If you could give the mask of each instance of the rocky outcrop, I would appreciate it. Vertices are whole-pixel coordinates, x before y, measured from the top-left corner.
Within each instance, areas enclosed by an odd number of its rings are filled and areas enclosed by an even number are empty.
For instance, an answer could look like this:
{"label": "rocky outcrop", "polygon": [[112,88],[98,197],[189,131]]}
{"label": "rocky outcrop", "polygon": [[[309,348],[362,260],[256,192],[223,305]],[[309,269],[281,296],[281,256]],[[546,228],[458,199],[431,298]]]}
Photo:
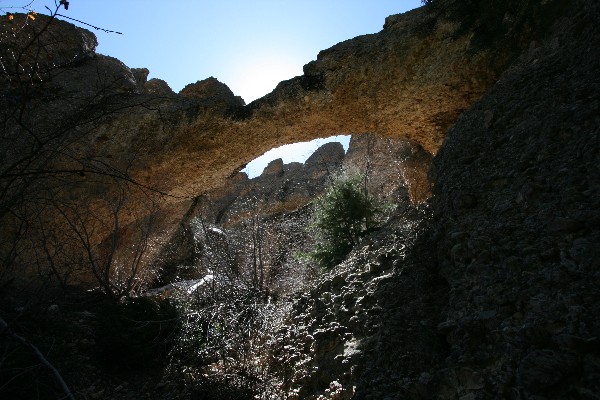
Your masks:
{"label": "rocky outcrop", "polygon": [[[444,131],[460,112],[483,93],[496,77],[496,68],[491,68],[489,55],[483,51],[474,56],[468,52],[468,36],[451,37],[454,27],[451,23],[441,23],[431,30],[427,40],[421,38],[426,26],[431,22],[421,9],[389,21],[382,33],[350,40],[320,53],[317,60],[305,66],[305,75],[281,83],[271,94],[245,107],[224,111],[229,116],[221,120],[202,115],[171,132],[169,141],[153,162],[151,171],[145,170],[142,179],[161,179],[156,185],[174,194],[197,192],[214,185],[215,179],[195,173],[192,177],[188,171],[210,171],[224,178],[258,155],[271,148],[286,143],[341,133],[370,133],[395,137],[407,137],[413,139],[429,152],[435,152],[441,143]],[[453,67],[438,65],[441,59]]]}
{"label": "rocky outcrop", "polygon": [[[385,200],[396,202],[408,195],[410,201],[414,204],[420,203],[428,199],[431,195],[431,185],[428,175],[433,156],[416,143],[411,141],[379,137],[372,134],[365,135],[354,135],[351,140],[347,156],[344,161],[344,169],[367,175],[369,188],[372,193],[376,193]],[[408,191],[408,193],[400,193],[399,191]]]}
{"label": "rocky outcrop", "polygon": [[[110,115],[110,123],[102,125],[103,134],[108,140],[94,150],[97,154],[110,155],[113,160],[128,160],[131,148],[139,148],[139,137],[146,138],[137,160],[129,170],[136,180],[176,196],[191,195],[205,191],[252,159],[275,146],[340,133],[371,133],[393,137],[407,137],[417,142],[429,153],[437,151],[445,130],[462,110],[466,108],[488,88],[497,76],[499,54],[509,54],[495,48],[493,54],[482,50],[473,55],[468,49],[470,39],[468,35],[453,35],[457,27],[448,21],[436,21],[421,9],[388,19],[382,32],[346,41],[320,53],[315,61],[306,65],[304,75],[281,83],[271,94],[245,107],[228,89],[212,78],[183,89],[181,96],[151,100],[147,97],[127,98],[127,107]],[[95,40],[92,34],[61,21],[53,21],[53,29],[73,38],[78,46],[64,47],[62,59],[76,60],[72,65],[70,82],[80,82],[78,89],[89,91],[110,83],[117,93],[140,93],[139,83],[145,79],[137,70],[137,77],[125,66],[117,64],[109,58],[93,54]],[[112,69],[101,82],[94,73],[97,67]],[[163,94],[165,87],[154,82]],[[149,89],[145,93],[156,94],[157,90]]]}
{"label": "rocky outcrop", "polygon": [[[204,273],[204,269],[194,267],[202,247],[195,243],[190,227],[193,218],[200,218],[206,226],[215,227],[232,236],[248,236],[247,227],[260,224],[263,231],[277,232],[277,239],[269,242],[281,242],[277,249],[269,249],[270,253],[277,254],[280,265],[293,258],[295,253],[309,251],[312,241],[306,231],[312,214],[311,203],[325,192],[333,180],[343,176],[367,175],[367,185],[370,193],[397,210],[404,210],[410,207],[411,201],[409,194],[430,186],[427,176],[430,167],[429,158],[422,159],[424,151],[418,146],[404,140],[384,139],[369,135],[355,135],[351,141],[347,156],[340,142],[325,143],[309,157],[304,164],[298,163],[284,164],[280,158],[270,162],[260,176],[249,180],[245,173],[238,173],[227,180],[225,184],[196,198],[181,222],[179,228],[165,247],[165,251],[158,257],[162,277],[160,283],[170,282],[170,277],[193,279]],[[408,179],[403,171],[410,170],[417,179]]]}
{"label": "rocky outcrop", "polygon": [[175,93],[165,81],[157,78],[153,78],[145,83],[144,87],[148,94],[160,96],[164,96],[175,95]]}
{"label": "rocky outcrop", "polygon": [[422,232],[428,209],[422,205],[421,209],[412,208],[400,215],[396,215],[383,229],[365,239],[364,243],[353,251],[346,261],[322,277],[310,291],[296,294],[288,320],[272,340],[274,344],[271,357],[273,373],[282,379],[283,390],[292,399],[402,398],[402,386],[408,382],[399,374],[444,361],[440,351],[445,346],[431,331],[432,320],[447,301],[447,287],[443,281],[436,281],[429,270],[418,263],[413,257],[412,248]]}
{"label": "rocky outcrop", "polygon": [[296,163],[284,165],[281,159],[271,161],[260,176],[249,180],[245,173],[239,173],[227,180],[223,186],[201,196],[198,210],[207,221],[227,226],[235,225],[254,216],[266,217],[281,213],[291,213],[307,205],[326,189],[331,175],[340,169],[344,155],[344,151],[341,143],[328,143],[315,152],[304,164]]}
{"label": "rocky outcrop", "polygon": [[[77,209],[86,209],[103,219],[110,218],[112,206],[107,204],[120,196],[112,178],[133,182],[119,226],[142,223],[157,209],[147,201],[148,190],[153,191],[163,213],[182,209],[189,199],[214,188],[252,159],[273,147],[293,142],[342,133],[366,133],[395,138],[409,138],[429,153],[436,153],[445,132],[461,111],[467,108],[489,88],[516,52],[512,44],[472,48],[473,35],[454,20],[418,9],[408,13],[388,18],[382,32],[349,40],[321,52],[316,59],[305,66],[303,75],[281,83],[272,93],[246,106],[223,84],[212,78],[193,84],[176,96],[161,82],[151,80],[142,84],[147,78],[144,69],[132,70],[115,59],[94,53],[96,41],[93,34],[62,21],[50,21],[41,16],[27,23],[23,34],[15,35],[10,20],[2,24],[3,34],[10,39],[3,43],[2,58],[9,57],[11,47],[32,44],[22,62],[41,55],[41,59],[29,63],[27,69],[43,65],[44,80],[29,82],[35,89],[23,97],[22,86],[10,86],[1,94],[2,110],[11,114],[20,102],[26,101],[28,112],[20,114],[24,121],[5,126],[6,135],[19,139],[2,151],[6,165],[18,161],[19,155],[35,147],[35,141],[60,148],[52,165],[70,172],[67,184],[58,184],[64,197],[78,201]],[[168,241],[179,226],[180,215],[160,219],[170,223],[156,227],[153,250]],[[95,228],[92,243],[104,243],[111,232]],[[26,77],[13,67],[2,79],[17,80]],[[42,53],[34,51],[37,43],[45,44]],[[70,37],[60,43],[53,43],[53,37]],[[25,132],[29,125],[37,128],[33,135]],[[39,33],[39,40],[34,43],[26,39]],[[412,193],[413,199],[422,200],[426,195]],[[34,159],[41,166],[48,162],[42,157]],[[35,139],[51,136],[51,142]],[[44,208],[35,203],[31,209]],[[53,192],[50,198],[61,199]],[[48,221],[57,218],[48,214]],[[10,199],[9,204],[21,204]]]}
{"label": "rocky outcrop", "polygon": [[145,86],[148,80],[148,76],[150,71],[146,68],[132,68],[131,71],[136,81],[138,88],[139,91],[142,92],[145,90]]}
{"label": "rocky outcrop", "polygon": [[212,77],[199,81],[193,84],[189,84],[180,91],[179,95],[189,98],[197,99],[208,104],[206,105],[212,109],[227,110],[242,107],[245,103],[239,96],[235,96],[231,90],[224,84],[220,82],[214,77]]}
{"label": "rocky outcrop", "polygon": [[[150,150],[136,161],[134,176],[174,194],[203,192],[267,147],[331,132],[371,132],[396,136],[407,134],[425,150],[410,150],[419,166],[434,152],[434,197],[426,204],[397,215],[387,226],[372,235],[337,268],[324,275],[315,288],[294,297],[286,325],[274,336],[270,364],[288,392],[301,398],[424,399],[597,399],[600,372],[598,263],[600,243],[599,215],[599,104],[600,6],[593,0],[573,0],[549,31],[543,31],[492,86],[506,59],[502,51],[498,68],[490,67],[490,51],[469,49],[470,35],[462,36],[453,20],[431,19],[421,10],[388,19],[384,32],[344,42],[322,53],[305,70],[305,75],[283,83],[267,97],[242,108],[225,101],[216,112],[201,98],[156,99],[125,90],[117,95],[151,102],[162,110],[161,118],[147,111],[116,113],[95,131],[94,149],[119,159],[132,148]],[[275,190],[262,192],[266,204],[292,204],[272,202],[278,192],[288,199],[283,182],[306,166],[274,162],[260,178]],[[227,212],[253,182],[240,173],[232,185],[216,195],[214,220],[235,221]],[[441,148],[442,131],[464,107],[471,107],[456,120]],[[100,62],[91,55],[78,60],[82,63]],[[193,209],[183,201],[179,213]],[[428,190],[415,190],[415,200]],[[335,149],[326,159],[337,161]],[[124,67],[104,59],[115,68]],[[8,157],[15,151],[2,149]],[[478,102],[473,101],[491,87]]]}
{"label": "rocky outcrop", "polygon": [[[598,267],[600,239],[598,182],[593,177],[600,176],[598,142],[599,69],[600,33],[594,20],[600,17],[600,9],[594,1],[581,1],[554,27],[552,36],[533,44],[501,78],[491,91],[458,119],[434,160],[435,194],[421,215],[412,212],[384,227],[370,245],[358,250],[320,282],[313,291],[296,296],[288,325],[280,331],[274,351],[275,363],[294,398],[361,399],[490,399],[494,398],[589,399],[597,398],[600,349]],[[421,227],[406,230],[420,220]]]}
{"label": "rocky outcrop", "polygon": [[[366,175],[370,193],[396,205],[410,203],[409,193],[415,193],[421,196],[418,200],[422,201],[428,197],[430,184],[427,176],[431,161],[430,156],[417,145],[404,140],[378,138],[373,135],[354,135],[351,141],[347,156],[340,142],[332,142],[324,144],[309,157],[304,164],[297,163],[285,164],[279,159],[271,161],[260,176],[249,180],[245,173],[239,173],[228,179],[223,186],[200,196],[197,210],[207,221],[228,226],[255,214],[265,217],[276,214],[293,212],[309,204],[325,191],[331,182],[341,174]],[[404,171],[412,171],[410,177]]]}
{"label": "rocky outcrop", "polygon": [[[594,398],[600,389],[594,378],[600,372],[598,340],[600,333],[598,300],[600,296],[598,281],[600,234],[599,158],[598,136],[600,122],[598,118],[600,83],[596,72],[600,66],[600,32],[596,23],[600,10],[596,2],[582,1],[572,7],[568,16],[558,24],[552,37],[533,44],[487,95],[457,121],[435,160],[436,194],[434,203],[439,219],[436,225],[436,243],[440,273],[450,284],[449,310],[438,330],[446,336],[449,348],[447,364],[477,371],[481,384],[454,393],[476,397],[571,398]],[[429,385],[438,386],[438,393],[447,389],[448,370],[430,371]]]}
{"label": "rocky outcrop", "polygon": [[[0,33],[0,56],[2,60],[5,72],[0,77],[3,81],[20,67],[23,79],[28,79],[27,73],[33,70],[44,73],[57,67],[73,66],[93,58],[98,43],[94,34],[86,30],[64,22],[54,21],[44,15],[37,15],[35,20],[30,20],[26,14],[13,14],[11,19],[8,14],[1,16]],[[43,35],[38,35],[42,30],[46,30]],[[30,46],[35,40],[37,45]],[[61,40],[57,41],[58,36]]]}

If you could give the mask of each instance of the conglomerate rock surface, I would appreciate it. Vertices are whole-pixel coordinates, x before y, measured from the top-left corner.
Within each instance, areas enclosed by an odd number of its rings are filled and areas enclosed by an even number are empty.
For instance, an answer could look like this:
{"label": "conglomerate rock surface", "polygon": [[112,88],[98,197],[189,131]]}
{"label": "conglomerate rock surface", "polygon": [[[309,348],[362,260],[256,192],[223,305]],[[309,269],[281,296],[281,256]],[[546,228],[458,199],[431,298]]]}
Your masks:
{"label": "conglomerate rock surface", "polygon": [[600,34],[596,23],[600,9],[594,1],[577,2],[553,29],[553,35],[535,43],[505,72],[495,86],[454,124],[434,161],[435,195],[421,213],[412,211],[381,230],[369,245],[355,251],[348,260],[324,277],[314,290],[296,297],[288,326],[280,331],[273,359],[283,375],[293,398],[358,399],[598,399],[600,366],[600,254],[600,197],[599,98]]}
{"label": "conglomerate rock surface", "polygon": [[[567,17],[557,24],[553,35],[545,41],[534,43],[504,75],[486,96],[457,120],[435,160],[436,192],[433,203],[437,215],[435,240],[441,276],[450,284],[449,309],[444,321],[438,328],[448,342],[448,368],[430,372],[423,380],[435,392],[447,391],[448,382],[456,379],[458,367],[477,371],[476,383],[470,388],[464,385],[459,393],[472,393],[477,398],[597,398],[600,388],[597,378],[600,373],[600,286],[600,194],[600,116],[600,80],[597,73],[600,66],[600,31],[596,22],[600,16],[598,3],[575,2]],[[445,398],[453,398],[451,390]]]}
{"label": "conglomerate rock surface", "polygon": [[[338,134],[365,133],[412,140],[429,153],[435,153],[442,142],[444,133],[456,117],[487,90],[515,52],[510,47],[471,50],[472,36],[460,30],[457,22],[416,9],[408,13],[389,17],[380,33],[350,39],[322,52],[304,68],[304,75],[280,83],[269,95],[246,106],[225,85],[212,78],[189,85],[179,94],[173,93],[163,81],[148,79],[145,69],[131,69],[115,59],[95,53],[96,40],[92,33],[59,20],[51,21],[49,31],[42,32],[49,20],[42,15],[30,22],[25,15],[15,15],[14,21],[2,16],[0,56],[7,67],[8,74],[3,75],[2,108],[9,115],[18,115],[23,121],[5,126],[5,136],[16,138],[1,149],[7,167],[21,163],[20,156],[41,143],[61,148],[52,164],[70,172],[70,180],[60,186],[64,197],[78,199],[77,209],[89,209],[101,219],[111,218],[111,207],[103,205],[104,197],[112,201],[120,196],[111,177],[126,174],[127,181],[142,185],[136,193],[129,193],[125,211],[121,215],[120,226],[132,225],[132,230],[150,214],[156,213],[155,247],[160,248],[178,228],[180,219],[192,204],[190,199],[214,188],[254,158],[275,146]],[[146,200],[147,188],[165,194],[160,200],[158,213]],[[94,230],[92,243],[106,242],[111,232],[99,228]],[[30,46],[19,61],[13,58],[23,46]],[[41,81],[33,80],[35,90],[28,90],[32,76],[42,76]],[[50,221],[61,218],[50,214],[44,217]],[[23,101],[25,113],[16,111]],[[7,185],[15,185],[11,178],[7,176]],[[45,158],[39,159],[42,169]],[[25,132],[35,126],[32,134]],[[159,251],[153,250],[150,259]]]}
{"label": "conglomerate rock surface", "polygon": [[[276,334],[270,361],[287,386],[290,397],[380,399],[598,399],[600,376],[599,272],[600,224],[600,139],[600,30],[600,5],[594,0],[573,0],[549,32],[530,42],[529,48],[496,80],[506,64],[490,67],[491,52],[469,50],[469,35],[458,35],[458,26],[442,18],[432,25],[423,9],[389,19],[382,33],[353,39],[323,52],[305,68],[305,75],[280,84],[272,94],[247,106],[224,109],[221,104],[236,102],[227,92],[220,100],[176,96],[157,83],[164,96],[156,99],[140,88],[140,77],[123,69],[129,98],[143,99],[162,111],[159,117],[148,109],[114,115],[99,129],[92,150],[120,159],[138,143],[145,151],[132,171],[135,177],[175,195],[202,192],[271,146],[333,133],[363,132],[412,138],[434,156],[433,199],[416,210],[410,209],[369,238],[338,267],[326,274],[313,290],[296,296],[288,325]],[[86,53],[76,63],[99,62],[111,68],[126,68]],[[282,165],[272,164],[267,173],[286,173]],[[451,126],[446,139],[442,145],[445,128]]]}
{"label": "conglomerate rock surface", "polygon": [[[197,197],[180,223],[177,232],[171,237],[161,257],[166,262],[160,265],[164,275],[173,275],[182,265],[188,267],[193,264],[195,247],[189,223],[195,218],[200,218],[203,222],[219,229],[241,232],[246,231],[249,225],[260,223],[269,235],[279,236],[270,243],[278,242],[280,249],[275,252],[280,254],[278,263],[284,263],[297,252],[306,252],[312,244],[307,229],[312,213],[311,203],[324,193],[335,180],[350,177],[361,177],[365,180],[369,193],[393,208],[402,209],[420,202],[431,194],[428,173],[432,157],[418,145],[403,139],[382,138],[369,134],[352,136],[347,154],[339,142],[326,143],[318,149],[303,163],[297,162],[286,164],[280,159],[273,160],[264,169],[261,175],[251,179],[243,172],[238,173],[228,179],[220,186]],[[193,268],[194,274],[205,273],[203,269]]]}
{"label": "conglomerate rock surface", "polygon": [[[352,136],[347,155],[340,143],[332,142],[325,144],[315,151],[303,164],[298,162],[286,164],[279,158],[269,163],[260,176],[250,179],[242,172],[231,177],[219,187],[200,196],[196,206],[207,221],[227,226],[232,225],[253,215],[268,216],[280,213],[293,212],[309,204],[325,191],[332,182],[344,175],[361,176],[366,180],[369,192],[384,201],[396,204],[411,202],[420,203],[431,195],[428,174],[431,162],[431,156],[415,143],[400,139],[381,138],[370,134]],[[414,192],[414,199],[408,195]]]}
{"label": "conglomerate rock surface", "polygon": [[[216,79],[210,78],[184,88],[179,95],[171,94],[166,86],[155,80],[145,82],[147,74],[141,69],[131,70],[114,59],[94,53],[96,42],[92,34],[62,21],[53,21],[51,34],[71,37],[73,43],[54,43],[51,36],[40,36],[51,65],[59,55],[65,71],[48,73],[56,94],[77,90],[91,99],[99,89],[104,95],[107,86],[122,97],[110,99],[121,106],[103,121],[88,145],[97,157],[109,157],[118,167],[130,160],[132,147],[139,150],[129,171],[136,180],[174,195],[192,196],[207,190],[257,156],[278,145],[343,133],[371,133],[387,136],[408,138],[418,143],[428,152],[435,153],[441,144],[445,131],[456,117],[486,91],[496,78],[502,62],[507,63],[509,50],[480,51],[476,53],[469,50],[469,35],[455,35],[457,24],[441,19],[437,21],[420,8],[405,14],[389,17],[382,32],[348,40],[320,53],[316,60],[306,65],[304,75],[280,83],[273,92],[247,106]],[[17,36],[13,42],[7,40],[5,60],[13,47],[17,47],[24,40]],[[11,38],[10,24],[4,16],[2,35]],[[80,112],[75,106],[64,106],[63,115]],[[40,16],[32,25],[40,29],[45,20]],[[37,111],[47,117],[41,106]]]}

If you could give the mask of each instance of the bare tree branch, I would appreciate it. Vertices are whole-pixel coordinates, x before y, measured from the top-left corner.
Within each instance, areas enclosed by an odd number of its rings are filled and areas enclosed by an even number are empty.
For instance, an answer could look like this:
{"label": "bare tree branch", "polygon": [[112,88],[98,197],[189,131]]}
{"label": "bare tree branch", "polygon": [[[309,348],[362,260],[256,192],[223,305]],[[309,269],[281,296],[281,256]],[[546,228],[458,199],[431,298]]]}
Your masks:
{"label": "bare tree branch", "polygon": [[55,14],[58,16],[77,22],[83,24],[92,28],[96,30],[102,31],[108,33],[113,33],[122,35],[122,33],[117,31],[110,30],[103,28],[98,27],[93,25],[74,18],[69,17],[61,14]]}
{"label": "bare tree branch", "polygon": [[46,358],[36,346],[23,337],[19,335],[11,329],[1,316],[0,319],[0,326],[1,332],[7,334],[14,339],[30,350],[42,365],[51,371],[55,379],[69,400],[75,400],[75,399],[68,386],[58,371]]}

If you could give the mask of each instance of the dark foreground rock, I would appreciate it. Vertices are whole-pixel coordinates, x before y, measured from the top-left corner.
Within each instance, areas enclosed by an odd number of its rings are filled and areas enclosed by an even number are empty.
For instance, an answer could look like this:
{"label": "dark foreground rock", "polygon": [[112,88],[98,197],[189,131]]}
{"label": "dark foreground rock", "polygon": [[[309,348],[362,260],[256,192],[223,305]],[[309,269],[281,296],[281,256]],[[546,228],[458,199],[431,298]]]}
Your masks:
{"label": "dark foreground rock", "polygon": [[[435,224],[439,271],[451,287],[448,312],[440,330],[446,335],[449,351],[445,366],[456,366],[477,371],[482,383],[476,388],[457,390],[454,395],[468,395],[474,398],[501,398],[594,399],[599,392],[600,355],[597,344],[600,333],[600,292],[598,271],[600,266],[600,149],[599,134],[600,80],[597,73],[600,66],[600,33],[594,20],[600,15],[597,2],[579,2],[570,11],[571,15],[555,27],[555,34],[546,41],[534,43],[486,96],[456,122],[434,162],[437,182],[434,206],[438,219]],[[444,381],[435,377],[442,369],[434,368],[429,372],[437,384],[443,386]]]}
{"label": "dark foreground rock", "polygon": [[[434,160],[434,197],[418,210],[410,209],[366,240],[343,264],[324,275],[315,287],[294,297],[286,324],[275,333],[267,360],[285,398],[374,399],[598,399],[600,391],[600,253],[600,76],[600,5],[594,0],[573,0],[551,30],[540,35],[480,100],[458,118]],[[241,147],[238,133],[253,131],[253,144],[285,125],[280,136],[269,140],[269,145],[280,144],[300,129],[305,139],[323,127],[330,131],[350,127],[352,131],[381,127],[388,134],[400,127],[404,108],[411,108],[412,123],[429,126],[423,133],[413,126],[411,136],[436,151],[440,129],[485,89],[495,76],[489,69],[489,51],[481,65],[466,39],[452,40],[457,26],[440,24],[428,42],[407,16],[390,18],[382,35],[365,37],[341,44],[321,54],[316,63],[307,65],[305,76],[281,85],[273,94],[233,116],[220,107],[221,131],[212,117],[197,117],[196,111],[235,101],[227,92],[214,101],[189,97],[186,115],[164,139],[159,164],[146,164],[148,174],[171,170],[160,178],[175,195],[197,189],[204,178],[193,178],[186,185],[176,186],[199,170],[223,167],[213,178],[226,175],[256,154],[246,152],[234,159],[229,156]],[[184,372],[177,371],[184,388],[180,394],[145,383],[123,395],[114,395],[111,382],[98,373],[85,389],[73,384],[83,397],[193,397],[186,389],[194,385]],[[126,92],[134,94],[143,78],[108,58],[96,58],[76,46],[82,64],[96,62],[123,73]],[[127,151],[134,129],[122,129],[137,116],[118,117],[109,137]],[[440,112],[419,117],[418,94],[425,96],[429,105],[444,98]],[[266,172],[270,179],[286,175],[285,166],[275,162]],[[366,118],[377,104],[386,104],[383,121]],[[388,43],[386,50],[361,53],[354,50]],[[408,64],[419,73],[404,73],[389,66]],[[425,64],[435,70],[434,86],[428,86]],[[469,87],[473,64],[480,65],[473,87]],[[221,132],[226,139],[216,146],[214,132]],[[427,19],[420,10],[412,15],[421,22]],[[455,76],[454,86],[444,87],[448,76]],[[374,81],[364,64],[379,72]],[[203,162],[184,163],[203,154]],[[372,96],[385,86],[385,97]],[[85,352],[90,342],[76,342]],[[87,370],[67,364],[67,371]],[[452,101],[461,96],[462,87],[467,100]],[[183,160],[174,169],[172,160]],[[433,39],[437,46],[429,53]]]}
{"label": "dark foreground rock", "polygon": [[[315,289],[297,299],[287,335],[290,352],[281,358],[296,367],[286,376],[300,398],[413,399],[598,399],[600,370],[600,253],[600,116],[600,33],[596,22],[600,16],[600,7],[593,1],[576,2],[544,41],[534,42],[484,97],[458,119],[434,160],[435,195],[430,202],[433,218],[417,231],[404,257],[395,253],[378,267],[378,255],[363,251],[364,259],[351,258]],[[375,243],[387,249],[393,235],[389,232]],[[372,268],[390,272],[370,276]]]}

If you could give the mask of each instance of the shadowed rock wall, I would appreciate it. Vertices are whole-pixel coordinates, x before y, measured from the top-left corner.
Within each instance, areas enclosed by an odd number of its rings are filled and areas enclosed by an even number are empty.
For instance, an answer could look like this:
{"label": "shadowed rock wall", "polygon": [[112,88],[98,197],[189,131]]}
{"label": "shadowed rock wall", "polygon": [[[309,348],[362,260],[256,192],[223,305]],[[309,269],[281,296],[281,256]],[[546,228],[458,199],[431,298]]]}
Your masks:
{"label": "shadowed rock wall", "polygon": [[434,195],[420,215],[408,213],[379,231],[370,244],[354,250],[348,259],[320,281],[315,289],[297,295],[286,328],[280,332],[274,354],[291,390],[300,398],[383,399],[597,399],[600,368],[600,260],[600,140],[600,79],[597,72],[600,67],[600,7],[596,1],[575,1],[545,40],[535,41],[503,75],[487,94],[459,117],[434,159]]}

